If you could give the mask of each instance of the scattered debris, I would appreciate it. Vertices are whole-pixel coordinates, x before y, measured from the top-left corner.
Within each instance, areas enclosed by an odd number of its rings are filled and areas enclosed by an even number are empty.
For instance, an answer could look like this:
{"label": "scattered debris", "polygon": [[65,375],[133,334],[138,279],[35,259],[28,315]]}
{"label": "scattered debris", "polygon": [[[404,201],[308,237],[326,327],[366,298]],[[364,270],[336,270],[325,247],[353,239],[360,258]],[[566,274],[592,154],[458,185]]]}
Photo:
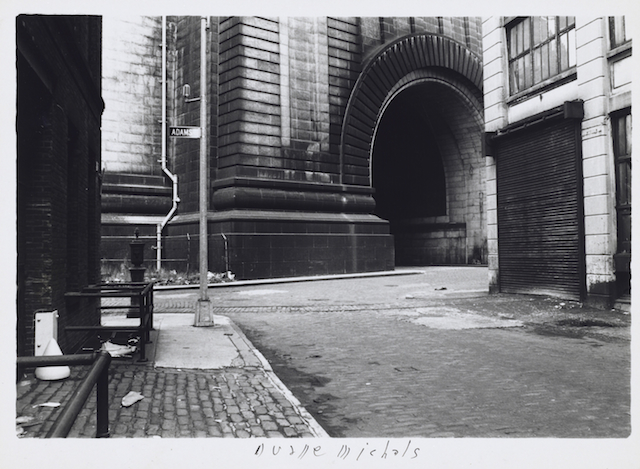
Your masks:
{"label": "scattered debris", "polygon": [[27,424],[32,421],[36,419],[35,418],[34,416],[20,416],[16,418],[16,424]]}
{"label": "scattered debris", "polygon": [[58,402],[48,402],[44,403],[38,404],[32,406],[32,408],[41,407],[48,407],[55,408],[60,406],[61,404]]}
{"label": "scattered debris", "polygon": [[134,347],[138,345],[139,341],[139,337],[132,337],[127,340],[127,345]]}
{"label": "scattered debris", "polygon": [[[192,285],[199,284],[199,273],[179,272],[174,269],[169,270],[162,268],[158,270],[149,271],[145,277],[145,281],[149,281],[153,282],[157,285]],[[117,268],[102,272],[102,280],[106,283],[115,283],[115,284],[127,282],[130,274],[128,268],[124,263],[117,267]],[[235,274],[230,271],[217,273],[215,272],[207,272],[207,281],[210,283],[230,282],[235,280]]]}
{"label": "scattered debris", "polygon": [[31,415],[24,415],[16,418],[16,425],[22,428],[25,428],[34,426],[43,423],[43,421]]}
{"label": "scattered debris", "polygon": [[121,403],[123,407],[129,407],[139,401],[145,398],[144,397],[144,396],[138,392],[132,391],[131,390],[128,394],[123,397]]}
{"label": "scattered debris", "polygon": [[110,341],[108,341],[102,344],[101,350],[107,351],[112,357],[130,357],[136,350],[136,345],[121,345],[115,344]]}

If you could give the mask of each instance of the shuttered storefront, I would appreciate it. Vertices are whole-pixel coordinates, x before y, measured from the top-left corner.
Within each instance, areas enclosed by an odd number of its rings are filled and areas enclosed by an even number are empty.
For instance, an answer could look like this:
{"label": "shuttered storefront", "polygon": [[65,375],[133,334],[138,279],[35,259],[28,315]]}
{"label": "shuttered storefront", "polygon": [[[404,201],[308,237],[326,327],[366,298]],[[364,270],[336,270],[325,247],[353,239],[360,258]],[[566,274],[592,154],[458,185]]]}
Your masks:
{"label": "shuttered storefront", "polygon": [[498,246],[499,254],[500,286],[501,292],[545,294],[580,300],[585,290],[583,217],[582,202],[582,182],[580,161],[579,120],[555,119],[550,123],[539,123],[528,128],[521,129],[495,139],[497,164]]}

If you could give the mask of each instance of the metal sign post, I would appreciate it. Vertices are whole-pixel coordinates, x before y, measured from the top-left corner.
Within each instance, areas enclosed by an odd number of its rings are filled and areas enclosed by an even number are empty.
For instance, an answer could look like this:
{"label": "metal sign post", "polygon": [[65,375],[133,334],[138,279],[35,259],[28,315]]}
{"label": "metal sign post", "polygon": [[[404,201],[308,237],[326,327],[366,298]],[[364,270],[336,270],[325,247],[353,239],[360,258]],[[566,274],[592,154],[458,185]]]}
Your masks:
{"label": "metal sign post", "polygon": [[199,192],[200,214],[199,220],[200,226],[199,254],[200,276],[200,283],[199,298],[196,303],[196,309],[194,326],[199,327],[214,326],[211,304],[207,291],[208,283],[208,234],[207,223],[208,201],[208,160],[207,103],[206,85],[207,81],[207,38],[208,22],[206,17],[201,17],[201,51],[200,86],[200,126],[202,130],[200,138],[199,185]]}

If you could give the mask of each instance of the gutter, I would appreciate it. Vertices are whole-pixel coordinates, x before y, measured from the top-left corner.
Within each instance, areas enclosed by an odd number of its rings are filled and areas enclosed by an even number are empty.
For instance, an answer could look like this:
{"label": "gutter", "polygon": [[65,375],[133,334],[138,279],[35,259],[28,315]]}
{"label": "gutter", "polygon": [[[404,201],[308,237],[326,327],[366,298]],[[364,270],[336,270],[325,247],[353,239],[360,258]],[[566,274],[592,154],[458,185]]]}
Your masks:
{"label": "gutter", "polygon": [[157,225],[156,234],[156,268],[159,272],[161,268],[162,254],[162,233],[163,229],[171,219],[177,210],[178,204],[180,200],[178,196],[178,176],[174,174],[167,168],[166,121],[166,117],[167,111],[166,107],[167,89],[167,72],[166,59],[167,53],[166,20],[166,16],[162,16],[162,110],[161,163],[163,172],[172,180],[172,207],[163,220]]}

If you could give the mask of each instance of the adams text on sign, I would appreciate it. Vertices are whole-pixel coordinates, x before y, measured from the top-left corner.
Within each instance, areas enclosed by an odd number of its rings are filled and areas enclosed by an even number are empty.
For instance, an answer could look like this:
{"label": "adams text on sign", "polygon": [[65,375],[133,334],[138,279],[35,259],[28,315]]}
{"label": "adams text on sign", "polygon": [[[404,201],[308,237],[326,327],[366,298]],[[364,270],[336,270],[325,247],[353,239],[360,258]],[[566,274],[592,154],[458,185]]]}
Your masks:
{"label": "adams text on sign", "polygon": [[201,128],[193,126],[171,126],[169,129],[169,136],[179,138],[193,138],[197,139],[201,138]]}

